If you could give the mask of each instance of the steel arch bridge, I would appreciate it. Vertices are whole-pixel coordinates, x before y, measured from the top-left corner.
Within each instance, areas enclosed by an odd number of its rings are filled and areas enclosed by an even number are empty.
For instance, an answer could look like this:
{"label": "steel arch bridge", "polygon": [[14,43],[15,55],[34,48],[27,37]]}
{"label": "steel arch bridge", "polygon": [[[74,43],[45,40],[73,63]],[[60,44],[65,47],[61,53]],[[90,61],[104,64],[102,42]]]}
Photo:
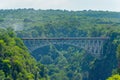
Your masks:
{"label": "steel arch bridge", "polygon": [[27,47],[30,52],[32,52],[37,49],[39,48],[53,44],[53,45],[56,44],[65,44],[75,46],[79,48],[83,49],[89,53],[93,55],[98,56],[102,54],[103,54],[103,47],[106,41],[107,42],[109,39],[109,37],[64,37],[60,38],[22,38],[22,39],[24,43]]}

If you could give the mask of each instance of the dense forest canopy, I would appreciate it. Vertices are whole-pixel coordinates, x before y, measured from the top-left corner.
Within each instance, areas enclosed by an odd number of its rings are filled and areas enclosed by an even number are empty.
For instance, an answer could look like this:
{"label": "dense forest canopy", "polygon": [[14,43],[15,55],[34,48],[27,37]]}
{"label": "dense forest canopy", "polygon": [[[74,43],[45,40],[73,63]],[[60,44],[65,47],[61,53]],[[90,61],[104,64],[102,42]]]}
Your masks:
{"label": "dense forest canopy", "polygon": [[[18,74],[16,75],[14,80],[21,77],[24,73],[32,75],[28,78],[34,79],[33,78],[35,79],[35,74],[36,68],[33,67],[36,67],[40,69],[39,74],[37,78],[42,78],[48,80],[48,79],[53,80],[104,80],[113,74],[120,74],[119,70],[120,66],[118,66],[120,57],[120,45],[119,47],[120,41],[120,12],[98,11],[86,10],[82,11],[78,11],[56,10],[45,10],[23,9],[14,9],[16,10],[10,9],[12,10],[0,10],[0,26],[1,30],[0,45],[0,54],[6,54],[6,56],[2,57],[1,55],[0,60],[0,61],[6,65],[11,65],[9,73],[5,71],[3,67],[0,67],[0,72],[3,76],[2,75],[3,79],[4,77],[13,79],[15,74]],[[19,38],[23,38],[24,37],[30,37],[28,38],[37,37],[69,37],[110,37],[110,38],[109,42],[104,45],[104,53],[101,58],[102,59],[97,59],[97,58],[91,55],[86,53],[85,50],[77,48],[73,46],[67,45],[51,45],[40,48],[30,53],[31,57],[28,53],[27,49],[22,42]],[[24,68],[19,70],[21,71],[14,72],[13,68],[11,63],[12,63],[11,59],[15,59],[14,58],[16,55],[17,59],[15,58],[19,64],[20,69],[22,67]],[[3,30],[7,28],[11,28],[14,30],[15,34],[13,36],[13,31],[5,30]],[[21,65],[22,61],[26,62],[28,62],[23,65]],[[28,58],[23,58],[21,58],[24,56],[28,56]],[[37,61],[37,62],[32,58],[34,57]],[[27,79],[26,75],[23,79]],[[14,46],[12,51],[11,45],[12,46]],[[10,50],[12,56],[8,56],[10,55]],[[38,67],[38,63],[41,63]],[[0,65],[4,66],[5,65],[1,64]],[[115,75],[112,77],[117,76]],[[17,37],[15,35],[16,33]],[[18,66],[17,63],[16,66]],[[28,68],[25,67],[28,66]],[[32,69],[29,68],[32,67]],[[7,52],[9,53],[4,53]],[[110,80],[111,76],[109,79]]]}
{"label": "dense forest canopy", "polygon": [[15,34],[11,28],[7,28],[7,30],[3,29],[0,29],[0,79],[3,80],[32,80],[47,79],[47,75],[43,76],[42,76],[41,72],[42,70],[43,74],[45,74],[44,70],[45,70],[44,66],[41,64],[36,62],[34,58],[29,54],[27,48],[26,48],[21,40],[15,36]]}

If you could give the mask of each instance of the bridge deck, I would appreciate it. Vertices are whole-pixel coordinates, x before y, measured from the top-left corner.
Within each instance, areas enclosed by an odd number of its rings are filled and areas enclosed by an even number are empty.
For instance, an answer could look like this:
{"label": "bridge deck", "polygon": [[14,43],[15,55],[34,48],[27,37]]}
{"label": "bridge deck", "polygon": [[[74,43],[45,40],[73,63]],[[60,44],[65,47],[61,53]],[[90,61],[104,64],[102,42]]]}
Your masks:
{"label": "bridge deck", "polygon": [[20,38],[23,40],[106,40],[110,38],[108,37],[66,37],[54,38],[43,38],[39,37],[41,38]]}

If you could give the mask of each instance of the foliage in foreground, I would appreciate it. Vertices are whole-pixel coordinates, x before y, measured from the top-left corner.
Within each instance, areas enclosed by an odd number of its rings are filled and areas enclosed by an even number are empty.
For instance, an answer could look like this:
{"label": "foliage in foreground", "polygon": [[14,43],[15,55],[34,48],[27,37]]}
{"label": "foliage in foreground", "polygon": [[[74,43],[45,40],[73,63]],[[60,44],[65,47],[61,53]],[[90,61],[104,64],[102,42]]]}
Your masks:
{"label": "foliage in foreground", "polygon": [[120,75],[118,74],[114,74],[116,75],[113,75],[106,80],[120,80]]}
{"label": "foliage in foreground", "polygon": [[[0,80],[7,80],[5,79],[10,80],[38,80],[43,78],[45,80],[47,79],[47,75],[44,74],[45,70],[44,66],[40,65],[42,64],[37,64],[37,62],[31,57],[23,43],[20,39],[16,37],[12,30],[12,29],[9,28],[8,30],[0,29]],[[42,75],[41,73],[42,71]]]}

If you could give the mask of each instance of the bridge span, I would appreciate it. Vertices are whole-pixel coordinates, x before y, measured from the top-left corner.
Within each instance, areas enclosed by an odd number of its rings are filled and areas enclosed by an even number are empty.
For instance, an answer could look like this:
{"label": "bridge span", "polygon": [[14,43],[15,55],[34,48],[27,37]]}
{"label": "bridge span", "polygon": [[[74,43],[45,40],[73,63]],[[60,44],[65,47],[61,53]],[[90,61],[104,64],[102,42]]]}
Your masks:
{"label": "bridge span", "polygon": [[91,54],[95,56],[101,56],[99,55],[103,54],[103,49],[104,45],[109,39],[109,37],[63,37],[57,38],[59,37],[47,38],[43,38],[39,37],[41,38],[20,38],[22,39],[24,43],[27,47],[30,52],[32,52],[37,49],[45,46],[57,44],[60,45],[58,44],[63,44],[75,46],[79,48],[84,49],[86,52]]}
{"label": "bridge span", "polygon": [[90,40],[108,40],[110,38],[108,37],[63,37],[57,38],[59,37],[47,38],[43,37],[45,38],[38,37],[40,38],[20,38],[23,40],[87,40],[85,39]]}

